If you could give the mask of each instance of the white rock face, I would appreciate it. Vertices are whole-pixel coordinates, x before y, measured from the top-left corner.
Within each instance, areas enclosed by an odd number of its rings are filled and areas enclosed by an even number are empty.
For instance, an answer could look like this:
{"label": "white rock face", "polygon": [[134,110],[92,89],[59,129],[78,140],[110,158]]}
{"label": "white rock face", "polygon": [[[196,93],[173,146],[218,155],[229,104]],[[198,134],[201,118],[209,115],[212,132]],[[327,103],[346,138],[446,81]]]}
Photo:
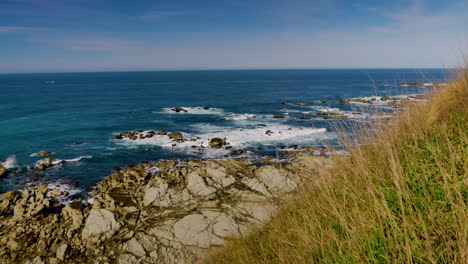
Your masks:
{"label": "white rock face", "polygon": [[67,243],[63,244],[57,249],[56,254],[56,258],[60,260],[64,260],[65,254],[68,247]]}
{"label": "white rock face", "polygon": [[146,255],[146,253],[142,245],[138,242],[136,238],[133,238],[124,244],[123,249],[128,252],[136,256],[137,256],[141,257]]}
{"label": "white rock face", "polygon": [[272,166],[265,166],[257,170],[257,175],[259,180],[263,182],[270,192],[275,194],[282,195],[291,192],[297,188],[297,184],[293,181],[287,178],[281,174],[280,170]]}
{"label": "white rock face", "polygon": [[[85,226],[82,232],[83,239],[86,239],[92,236],[103,236],[107,238],[111,236],[120,228],[120,224],[115,220],[113,213],[108,210],[104,209],[92,209],[86,221]],[[104,233],[108,233],[105,236]]]}
{"label": "white rock face", "polygon": [[229,236],[235,236],[239,235],[238,226],[232,217],[224,214],[220,214],[216,219],[212,226],[213,233],[217,236],[218,236],[222,238]]}
{"label": "white rock face", "polygon": [[209,233],[207,229],[208,228],[208,224],[204,216],[200,214],[194,214],[186,216],[177,222],[174,226],[174,232],[175,236],[182,244],[191,246],[195,246],[203,248],[208,248],[211,244],[211,238]]}
{"label": "white rock face", "polygon": [[216,192],[216,189],[212,187],[206,185],[206,184],[203,178],[195,172],[191,172],[187,177],[187,188],[190,192],[191,193],[198,196],[206,196]]}
{"label": "white rock face", "polygon": [[207,167],[206,172],[208,177],[210,178],[211,182],[214,186],[221,187],[226,187],[234,183],[235,182],[235,178],[231,176],[226,173],[226,168],[219,165],[213,162],[211,162]]}
{"label": "white rock face", "polygon": [[164,183],[159,183],[158,186],[155,186],[147,188],[143,199],[143,203],[146,207],[157,200],[161,200],[167,192],[168,190],[168,184]]}

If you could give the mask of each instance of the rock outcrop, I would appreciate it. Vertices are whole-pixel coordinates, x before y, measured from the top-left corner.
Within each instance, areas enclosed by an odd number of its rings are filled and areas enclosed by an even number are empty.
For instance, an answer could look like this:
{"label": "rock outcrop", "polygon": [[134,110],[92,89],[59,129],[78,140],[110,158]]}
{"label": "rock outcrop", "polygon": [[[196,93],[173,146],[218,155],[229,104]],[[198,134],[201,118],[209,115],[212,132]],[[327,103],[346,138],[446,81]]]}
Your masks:
{"label": "rock outcrop", "polygon": [[2,165],[0,165],[0,178],[3,178],[7,176],[8,172],[8,170]]}
{"label": "rock outcrop", "polygon": [[245,235],[269,220],[280,204],[306,181],[310,181],[320,170],[334,163],[331,158],[310,156],[295,152],[295,162],[274,163],[265,158],[257,164],[244,159],[215,160],[210,161],[192,160],[187,161],[167,160],[156,163],[147,162],[130,167],[116,169],[114,173],[105,178],[92,190],[94,200],[92,204],[80,199],[66,204],[60,204],[46,184],[37,188],[6,193],[0,202],[0,259],[4,263],[65,263],[192,263],[201,259],[214,248],[223,246],[226,238]]}
{"label": "rock outcrop", "polygon": [[221,139],[223,138],[214,138],[209,141],[209,145],[210,147],[218,149],[228,144],[225,138]]}

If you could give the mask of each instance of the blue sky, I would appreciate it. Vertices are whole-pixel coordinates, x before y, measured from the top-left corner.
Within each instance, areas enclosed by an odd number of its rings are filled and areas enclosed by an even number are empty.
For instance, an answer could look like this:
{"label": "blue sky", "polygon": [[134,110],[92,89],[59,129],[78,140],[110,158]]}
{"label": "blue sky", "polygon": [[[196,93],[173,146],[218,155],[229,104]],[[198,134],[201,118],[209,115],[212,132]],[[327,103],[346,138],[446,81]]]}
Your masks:
{"label": "blue sky", "polygon": [[189,0],[157,1],[142,0],[136,1],[112,0],[0,0],[0,73],[15,72],[108,71],[137,70],[210,69],[295,68],[353,68],[398,67],[421,68],[459,66],[468,49],[468,0],[412,0],[408,1],[334,0]]}

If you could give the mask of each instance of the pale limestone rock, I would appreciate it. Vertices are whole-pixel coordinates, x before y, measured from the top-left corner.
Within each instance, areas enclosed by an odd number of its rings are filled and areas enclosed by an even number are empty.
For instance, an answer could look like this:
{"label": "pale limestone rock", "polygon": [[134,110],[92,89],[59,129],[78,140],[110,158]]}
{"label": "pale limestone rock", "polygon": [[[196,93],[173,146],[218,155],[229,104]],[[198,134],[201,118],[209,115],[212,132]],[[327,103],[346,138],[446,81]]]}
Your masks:
{"label": "pale limestone rock", "polygon": [[248,216],[248,218],[252,218],[254,224],[262,224],[268,221],[276,210],[276,208],[273,204],[265,203],[243,202],[241,202],[236,205],[236,209],[238,209],[241,214],[241,215]]}
{"label": "pale limestone rock", "polygon": [[146,190],[143,199],[143,203],[146,207],[157,200],[161,200],[164,197],[168,190],[168,184],[160,182],[157,186],[149,187]]}
{"label": "pale limestone rock", "polygon": [[209,177],[210,184],[211,184],[217,187],[226,187],[234,183],[235,182],[235,178],[234,177],[227,174],[227,172],[226,168],[214,162],[210,162],[207,166],[206,171],[207,176]]}
{"label": "pale limestone rock", "polygon": [[256,178],[244,178],[240,181],[243,183],[251,189],[256,191],[262,194],[267,197],[272,197],[271,193],[268,190],[265,185]]}
{"label": "pale limestone rock", "polygon": [[174,232],[175,236],[182,244],[190,246],[195,246],[203,248],[208,248],[211,244],[211,238],[209,233],[207,229],[208,228],[208,224],[204,216],[200,214],[194,214],[186,216],[177,222],[174,226]]}
{"label": "pale limestone rock", "polygon": [[122,264],[134,264],[141,263],[141,261],[138,261],[138,258],[131,254],[123,254],[121,255],[120,255],[117,261],[117,263]]}
{"label": "pale limestone rock", "polygon": [[212,224],[213,235],[214,234],[219,237],[223,238],[229,236],[235,236],[239,234],[238,230],[238,226],[235,221],[231,216],[221,213],[216,218]]}
{"label": "pale limestone rock", "polygon": [[138,242],[136,238],[132,238],[123,245],[123,249],[128,252],[138,257],[142,257],[146,255],[146,253],[142,245]]}
{"label": "pale limestone rock", "polygon": [[120,224],[115,220],[113,213],[105,209],[92,209],[86,221],[85,226],[82,232],[83,239],[86,239],[92,236],[105,236],[105,238],[109,238],[120,228]]}
{"label": "pale limestone rock", "polygon": [[297,184],[289,179],[282,175],[281,171],[276,168],[272,166],[265,166],[258,169],[256,174],[258,178],[262,181],[271,193],[279,195],[283,195],[292,191],[297,188]]}
{"label": "pale limestone rock", "polygon": [[206,196],[216,192],[216,189],[212,187],[206,185],[206,184],[203,178],[195,172],[191,172],[187,177],[187,189],[193,194],[199,196]]}
{"label": "pale limestone rock", "polygon": [[56,254],[56,258],[63,261],[65,259],[66,251],[68,247],[68,244],[65,243],[63,244],[57,249]]}

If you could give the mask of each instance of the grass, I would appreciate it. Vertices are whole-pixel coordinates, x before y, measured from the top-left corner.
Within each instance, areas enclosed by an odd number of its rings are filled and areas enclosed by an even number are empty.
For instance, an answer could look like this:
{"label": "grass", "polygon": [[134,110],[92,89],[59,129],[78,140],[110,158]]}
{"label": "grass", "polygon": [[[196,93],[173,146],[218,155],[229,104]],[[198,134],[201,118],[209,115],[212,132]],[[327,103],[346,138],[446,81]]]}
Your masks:
{"label": "grass", "polygon": [[468,70],[460,72],[457,80],[432,95],[430,102],[411,105],[410,110],[401,112],[393,125],[384,127],[380,126],[359,131],[359,140],[367,143],[358,148],[350,139],[347,143],[351,149],[351,155],[344,158],[340,165],[323,175],[321,179],[308,185],[303,193],[289,203],[265,226],[248,237],[230,240],[227,246],[208,259],[207,263],[439,263],[468,263],[468,183],[467,179],[468,155]]}

